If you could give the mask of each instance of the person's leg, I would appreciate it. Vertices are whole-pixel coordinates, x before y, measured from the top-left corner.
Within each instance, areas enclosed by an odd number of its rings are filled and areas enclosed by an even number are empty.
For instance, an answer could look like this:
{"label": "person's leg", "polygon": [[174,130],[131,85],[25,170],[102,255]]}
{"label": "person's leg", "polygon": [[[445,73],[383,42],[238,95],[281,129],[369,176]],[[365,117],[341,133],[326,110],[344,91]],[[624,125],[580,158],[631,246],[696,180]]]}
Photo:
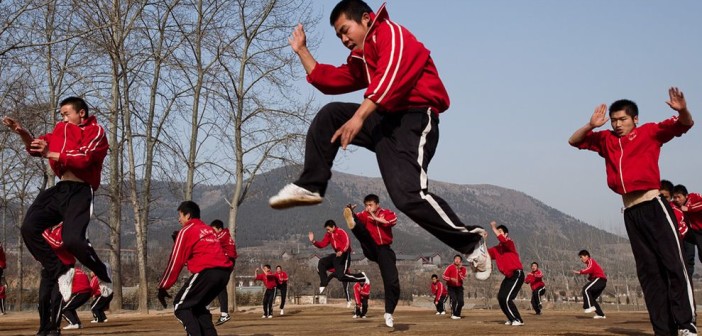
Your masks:
{"label": "person's leg", "polygon": [[273,314],[273,305],[275,298],[276,294],[276,290],[274,289],[272,289],[268,291],[270,291],[268,303],[268,316],[272,316]]}
{"label": "person's leg", "polygon": [[514,317],[510,313],[507,305],[508,297],[509,292],[512,286],[509,282],[508,278],[504,278],[500,285],[497,296],[497,300],[500,308],[503,313],[509,321],[514,321]]}
{"label": "person's leg", "polygon": [[604,290],[606,286],[606,280],[598,279],[599,281],[595,282],[593,286],[589,289],[592,299],[592,304],[595,308],[595,313],[599,316],[605,316],[605,314],[601,308],[601,307],[597,301],[601,294]]}
{"label": "person's leg", "polygon": [[281,310],[283,310],[286,302],[287,292],[287,283],[283,284],[281,284],[280,288],[281,302],[279,308]]}
{"label": "person's leg", "polygon": [[600,279],[595,279],[591,281],[589,281],[583,286],[581,294],[583,298],[583,309],[588,309],[594,306],[595,300],[595,299],[592,295],[592,288],[596,285],[598,281],[603,281]]}
{"label": "person's leg", "polygon": [[203,336],[216,336],[217,332],[215,327],[213,323],[211,314],[207,308],[205,303],[200,305],[193,307],[192,311],[197,321]]}
{"label": "person's leg", "polygon": [[330,254],[318,260],[318,273],[320,280],[320,287],[326,287],[329,281],[329,277],[327,274],[327,270],[334,267],[334,261],[336,257],[334,254]]}
{"label": "person's leg", "polygon": [[223,269],[206,269],[199,273],[193,274],[186,282],[183,287],[174,298],[174,314],[178,320],[182,323],[187,333],[194,335],[199,335],[203,333],[196,312],[197,307],[204,307],[211,303],[227,284],[231,271]]}
{"label": "person's leg", "polygon": [[223,314],[228,315],[228,295],[226,285],[225,288],[219,293],[217,297],[220,304],[220,313]]}
{"label": "person's leg", "polygon": [[508,293],[507,300],[507,307],[509,312],[513,318],[512,320],[515,321],[523,322],[522,318],[517,307],[514,302],[521,288],[524,281],[524,274],[522,270],[518,270],[508,279],[511,284],[511,288]]}
{"label": "person's leg", "polygon": [[51,326],[52,308],[52,296],[53,290],[56,285],[55,279],[54,281],[46,270],[47,269],[42,269],[38,295],[39,328],[38,334],[40,333],[55,329],[55,326]]}
{"label": "person's leg", "polygon": [[380,171],[387,190],[395,206],[412,220],[431,234],[458,252],[466,254],[472,253],[482,239],[481,233],[485,230],[478,226],[466,226],[443,199],[429,192],[427,169],[435,152],[439,137],[438,119],[431,110],[410,112],[389,114],[383,116],[381,124],[381,134],[375,149]]}
{"label": "person's leg", "polygon": [[64,246],[83,265],[95,273],[95,274],[103,283],[111,283],[111,281],[106,265],[102,262],[86,237],[87,228],[90,220],[91,214],[93,196],[91,186],[85,183],[71,182],[61,182],[58,184],[68,184],[61,188],[65,203],[63,210],[63,215],[64,221],[62,235]]}
{"label": "person's leg", "polygon": [[351,295],[349,289],[349,282],[345,281],[342,282],[342,287],[345,295],[346,301],[349,302],[351,301]]}
{"label": "person's leg", "polygon": [[333,261],[334,275],[339,281],[354,282],[360,282],[365,280],[365,276],[360,273],[348,273],[347,271],[349,268],[351,259],[348,251],[338,257],[334,254],[331,255],[334,257]]}
{"label": "person's leg", "polygon": [[65,273],[68,267],[64,265],[43,237],[42,234],[46,229],[55,225],[62,221],[60,205],[58,199],[59,190],[57,185],[40,193],[34,201],[27,211],[20,230],[25,245],[34,258],[42,264],[43,270],[50,279],[55,281],[61,275]]}
{"label": "person's leg", "polygon": [[439,313],[444,313],[445,311],[445,303],[448,298],[448,295],[444,295],[440,297],[438,305],[439,311]]}
{"label": "person's leg", "polygon": [[691,279],[694,274],[695,265],[696,259],[696,254],[695,249],[697,248],[696,239],[697,234],[691,229],[689,229],[688,232],[683,240],[683,250],[686,268],[688,274],[688,278]]}
{"label": "person's leg", "polygon": [[378,264],[384,288],[385,304],[385,312],[388,313],[393,314],[400,298],[400,284],[396,262],[396,256],[394,251],[387,244],[382,246],[378,247]]}
{"label": "person's leg", "polygon": [[365,317],[367,313],[368,309],[368,297],[362,297],[361,302],[362,300],[362,304],[361,317]]}
{"label": "person's leg", "polygon": [[539,304],[539,297],[538,290],[534,290],[532,291],[531,300],[531,304],[532,308],[537,315],[540,313]]}
{"label": "person's leg", "polygon": [[353,217],[356,224],[351,231],[356,238],[359,242],[361,246],[363,254],[369,260],[374,262],[378,262],[378,247],[368,231],[364,224],[359,222],[354,213]]}
{"label": "person's leg", "polygon": [[460,317],[462,312],[462,309],[464,305],[464,289],[461,285],[461,287],[456,287],[456,298],[457,302],[456,307],[456,316]]}
{"label": "person's leg", "polygon": [[457,288],[459,287],[447,286],[447,288],[448,294],[451,300],[451,310],[452,316],[458,316],[456,315],[457,297]]}
{"label": "person's leg", "polygon": [[106,322],[107,321],[107,317],[105,311],[109,309],[109,306],[114,297],[114,293],[112,293],[104,299],[107,299],[103,301],[102,302],[102,306],[100,310],[100,317],[102,322]]}

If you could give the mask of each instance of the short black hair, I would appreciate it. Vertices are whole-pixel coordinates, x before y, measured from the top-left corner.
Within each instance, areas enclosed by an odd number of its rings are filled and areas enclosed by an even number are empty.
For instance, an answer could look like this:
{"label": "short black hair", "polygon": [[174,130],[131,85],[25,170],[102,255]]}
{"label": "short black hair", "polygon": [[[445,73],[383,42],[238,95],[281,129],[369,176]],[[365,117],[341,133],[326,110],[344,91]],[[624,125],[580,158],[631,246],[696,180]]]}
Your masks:
{"label": "short black hair", "polygon": [[457,255],[454,255],[453,259],[455,259],[457,257],[459,257],[462,261],[463,259],[462,255],[458,254],[456,254]]}
{"label": "short black hair", "polygon": [[266,268],[271,269],[271,266],[268,264],[264,264],[263,267]]}
{"label": "short black hair", "polygon": [[540,265],[536,262],[532,262],[532,265],[536,265],[537,267]]}
{"label": "short black hair", "polygon": [[590,253],[586,250],[582,249],[584,250],[581,250],[578,254],[578,256],[585,256],[590,257]]}
{"label": "short black hair", "polygon": [[325,229],[327,227],[336,227],[336,223],[332,220],[331,219],[327,220],[324,224]]}
{"label": "short black hair", "polygon": [[184,201],[178,206],[177,211],[178,211],[184,215],[190,215],[190,219],[200,218],[200,207],[195,202],[188,200],[189,201]]}
{"label": "short black hair", "polygon": [[621,99],[616,101],[610,105],[609,110],[609,114],[610,116],[615,112],[622,110],[624,110],[627,115],[633,118],[638,116],[639,112],[636,103],[630,100],[625,99]]}
{"label": "short black hair", "polygon": [[278,268],[282,268],[281,269],[283,268],[279,265],[278,266],[277,264],[276,269]]}
{"label": "short black hair", "polygon": [[509,232],[508,228],[504,225],[500,225],[495,228],[502,230],[505,233],[509,233]]}
{"label": "short black hair", "polygon": [[675,186],[672,191],[672,194],[683,194],[681,195],[686,196],[688,195],[688,191],[684,185],[680,184],[679,184]]}
{"label": "short black hair", "polygon": [[380,203],[379,198],[377,195],[373,194],[370,194],[366,196],[365,195],[363,203],[370,202],[374,202],[377,204],[379,204]]}
{"label": "short black hair", "polygon": [[211,222],[210,226],[220,229],[223,229],[224,225],[223,221],[219,220],[220,219],[216,219]]}
{"label": "short black hair", "polygon": [[660,181],[660,190],[665,190],[672,194],[673,192],[674,186],[672,182],[664,179]]}
{"label": "short black hair", "polygon": [[75,112],[80,112],[80,110],[84,110],[85,112],[85,117],[86,119],[89,115],[89,109],[87,104],[84,99],[83,99],[79,97],[72,96],[64,99],[59,103],[59,107],[63,107],[65,105],[70,105],[77,111]]}
{"label": "short black hair", "polygon": [[438,275],[437,274],[433,274],[432,273],[431,278],[437,278],[438,280]]}
{"label": "short black hair", "polygon": [[358,23],[362,23],[361,22],[363,14],[373,12],[368,4],[361,0],[342,0],[334,7],[330,15],[330,25],[334,26],[334,24],[342,14],[346,15],[349,19],[353,20]]}

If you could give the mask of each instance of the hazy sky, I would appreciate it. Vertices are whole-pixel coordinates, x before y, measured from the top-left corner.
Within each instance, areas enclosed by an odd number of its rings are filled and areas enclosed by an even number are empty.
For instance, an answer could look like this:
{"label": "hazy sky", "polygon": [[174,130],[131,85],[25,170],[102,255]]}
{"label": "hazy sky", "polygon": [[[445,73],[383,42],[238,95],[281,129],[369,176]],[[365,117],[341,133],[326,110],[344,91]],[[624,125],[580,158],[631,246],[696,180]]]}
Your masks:
{"label": "hazy sky", "polygon": [[[464,1],[388,0],[387,6],[391,19],[408,28],[431,52],[451,99],[451,108],[441,115],[439,148],[429,168],[429,179],[461,184],[491,184],[524,192],[559,210],[598,227],[617,233],[624,233],[620,197],[607,188],[603,159],[593,152],[576,150],[566,142],[574,131],[586,123],[597,105],[623,98],[634,100],[639,106],[641,123],[661,121],[675,114],[665,103],[669,86],[678,86],[685,93],[689,108],[698,124],[686,134],[664,145],[660,162],[662,177],[686,185],[691,192],[702,192],[702,49],[702,1],[691,0],[683,1]],[[329,12],[337,1],[316,1],[315,5],[323,19],[318,27],[307,27],[323,37],[319,48],[313,52],[319,63],[343,64],[348,53],[336,37],[328,22]],[[339,171],[373,177],[380,176],[374,155],[364,149],[340,154],[335,167]],[[316,95],[319,104],[335,100],[361,102],[361,93],[340,96]],[[368,4],[376,10],[383,2],[370,0]]]}

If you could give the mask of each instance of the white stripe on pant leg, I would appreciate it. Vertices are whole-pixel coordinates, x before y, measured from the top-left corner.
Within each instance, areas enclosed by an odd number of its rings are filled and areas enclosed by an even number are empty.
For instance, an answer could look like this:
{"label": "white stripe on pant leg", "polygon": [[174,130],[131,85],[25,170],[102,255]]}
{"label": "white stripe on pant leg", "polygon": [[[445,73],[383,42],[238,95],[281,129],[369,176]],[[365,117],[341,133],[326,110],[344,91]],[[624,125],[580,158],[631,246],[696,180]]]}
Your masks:
{"label": "white stripe on pant leg", "polygon": [[[509,298],[510,298],[512,293],[515,289],[518,281],[515,281],[507,296],[505,300],[505,305],[512,318],[510,319],[512,320],[516,320],[516,316],[515,315],[511,310],[509,306]],[[521,272],[521,270],[517,270],[517,272]]]}
{"label": "white stripe on pant leg", "polygon": [[95,308],[95,307],[98,303],[102,297],[100,296],[98,296],[98,297],[92,305],[91,308],[91,310]]}
{"label": "white stripe on pant leg", "polygon": [[584,293],[587,299],[588,304],[588,308],[593,307],[593,306],[591,302],[590,295],[588,291],[600,278],[596,278],[596,279],[592,281],[590,285],[589,285],[585,288]]}
{"label": "white stripe on pant leg", "polygon": [[197,273],[193,275],[193,276],[187,287],[180,298],[180,300],[178,303],[174,304],[174,311],[177,310],[179,305],[181,305],[186,297],[197,278],[198,278],[199,274],[200,273]]}
{"label": "white stripe on pant leg", "polygon": [[[690,280],[688,277],[687,271],[684,259],[682,255],[682,248],[678,236],[679,232],[677,227],[677,223],[673,222],[669,212],[667,211],[665,206],[660,196],[657,196],[656,199],[661,207],[666,216],[666,219],[669,225],[669,228],[672,230],[678,250],[678,256],[683,267],[683,274],[685,278],[686,282],[686,288],[688,299],[689,304],[691,309],[692,315],[691,321],[695,322],[696,318],[696,308],[693,294],[693,290],[691,286]],[[696,326],[692,323],[695,328],[696,331]]]}

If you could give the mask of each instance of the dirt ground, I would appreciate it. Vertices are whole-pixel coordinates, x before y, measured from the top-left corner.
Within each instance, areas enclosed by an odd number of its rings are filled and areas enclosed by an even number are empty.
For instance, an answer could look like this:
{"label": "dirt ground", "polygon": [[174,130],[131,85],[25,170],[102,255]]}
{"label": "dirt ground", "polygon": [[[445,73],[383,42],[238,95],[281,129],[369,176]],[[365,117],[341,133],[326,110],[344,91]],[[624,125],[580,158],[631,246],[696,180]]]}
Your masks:
{"label": "dirt ground", "polygon": [[[451,320],[447,315],[437,316],[433,310],[402,305],[396,309],[394,329],[384,326],[383,311],[379,306],[370,309],[367,319],[352,319],[352,310],[340,304],[327,305],[290,305],[286,307],[284,316],[279,316],[277,308],[272,319],[261,319],[262,307],[241,307],[229,322],[217,327],[219,335],[321,335],[325,334],[344,335],[383,335],[387,334],[428,335],[565,335],[569,336],[588,335],[653,335],[646,312],[631,312],[609,311],[606,319],[593,319],[591,314],[585,314],[580,311],[544,311],[543,315],[537,316],[530,311],[522,312],[525,326],[504,326],[505,319],[500,310],[463,309],[461,320]],[[108,313],[109,322],[102,324],[90,324],[92,317],[88,311],[78,312],[83,324],[83,329],[62,331],[62,335],[161,335],[165,336],[186,335],[183,329],[170,310],[151,312],[147,315],[130,312]],[[11,313],[0,317],[0,335],[35,335],[38,325],[38,314],[29,312]],[[217,318],[218,310],[213,310],[213,319]]]}

